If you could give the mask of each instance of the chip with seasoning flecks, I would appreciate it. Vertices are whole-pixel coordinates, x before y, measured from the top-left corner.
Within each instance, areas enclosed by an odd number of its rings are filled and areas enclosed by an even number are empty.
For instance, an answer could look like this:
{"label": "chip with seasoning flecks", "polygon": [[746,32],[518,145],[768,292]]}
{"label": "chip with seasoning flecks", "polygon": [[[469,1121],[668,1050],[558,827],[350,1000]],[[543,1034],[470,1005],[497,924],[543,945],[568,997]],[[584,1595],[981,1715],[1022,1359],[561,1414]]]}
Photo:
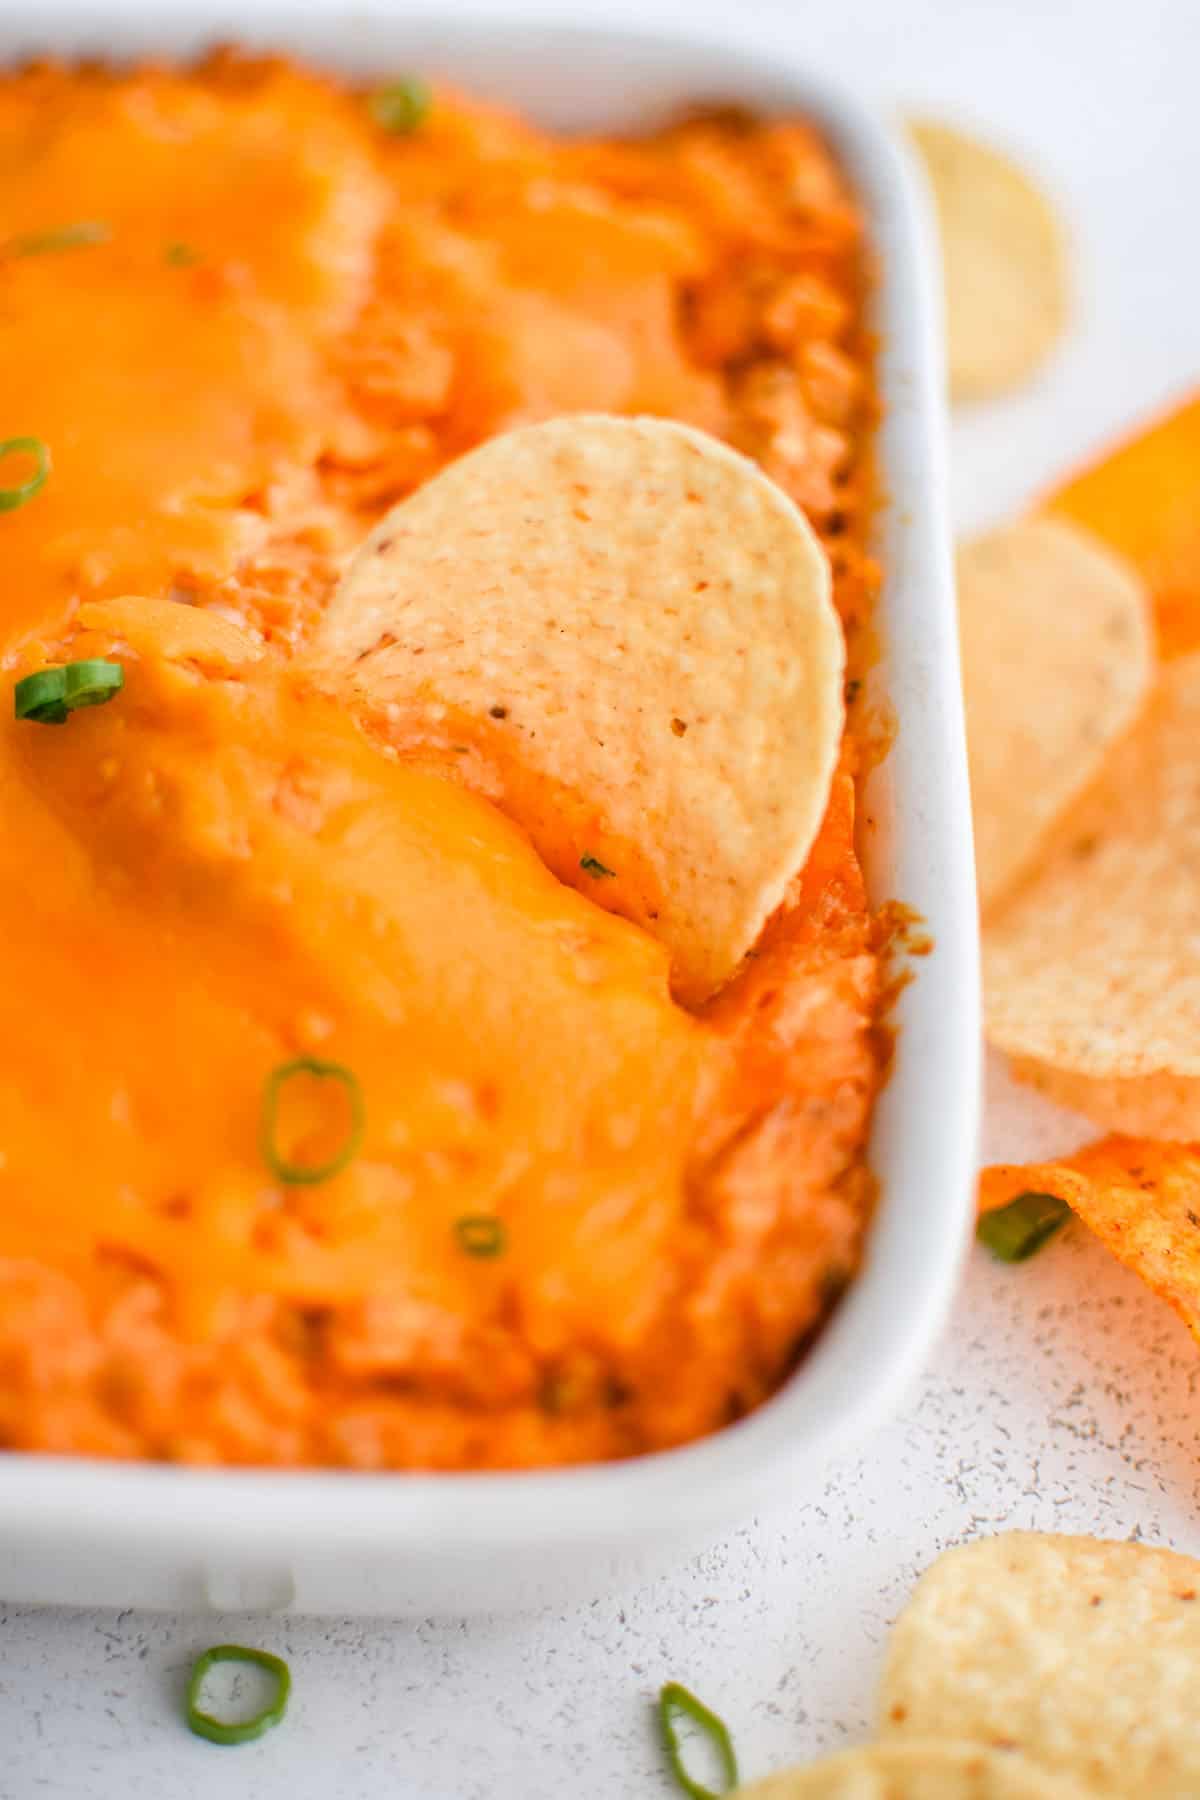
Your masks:
{"label": "chip with seasoning flecks", "polygon": [[1200,1078],[1157,1073],[1136,1077],[1099,1077],[1058,1069],[1031,1058],[1010,1058],[1013,1073],[1056,1104],[1081,1114],[1109,1131],[1135,1137],[1188,1142],[1200,1139]]}
{"label": "chip with seasoning flecks", "polygon": [[505,803],[557,875],[663,940],[671,950],[673,990],[684,1002],[701,1002],[732,974],[806,860],[829,798],[843,723],[844,644],[825,555],[802,513],[752,462],[694,429],[663,420],[574,415],[517,430],[464,456],[384,517],[348,568],[321,627],[316,652],[339,678],[350,678],[367,705],[427,737],[478,745],[503,787]]}
{"label": "chip with seasoning flecks", "polygon": [[[1097,782],[1056,827],[1054,851],[988,922],[984,935],[985,1024],[990,1041],[1012,1056],[1064,1073],[1100,1081],[1161,1079],[1195,1087],[1200,1076],[1200,736],[1200,656],[1166,664],[1143,718],[1112,751]],[[1078,1100],[1087,1103],[1086,1084],[1077,1083]]]}
{"label": "chip with seasoning flecks", "polygon": [[1200,394],[1193,390],[1175,407],[1075,471],[1046,495],[1042,505],[1047,514],[1075,523],[1100,538],[1135,568],[1153,595],[1159,654],[1165,659],[1200,649]]}
{"label": "chip with seasoning flecks", "polygon": [[909,1744],[874,1745],[843,1752],[814,1764],[786,1770],[740,1791],[740,1800],[1085,1800],[1090,1791],[1020,1755],[971,1743],[931,1739]]}
{"label": "chip with seasoning flecks", "polygon": [[924,1574],[892,1633],[881,1696],[881,1731],[889,1744],[947,1736],[1020,1756],[1098,1796],[1190,1800],[1200,1793],[1200,1736],[1195,1698],[1200,1685],[1200,1561],[1143,1544],[1016,1532],[984,1539],[947,1552]]}
{"label": "chip with seasoning flecks", "polygon": [[1148,597],[1133,572],[1087,533],[1058,521],[1032,520],[992,531],[961,546],[957,561],[960,632],[980,902],[985,914],[1028,870],[1064,812],[1102,768],[1107,752],[1135,720],[1152,683],[1154,664]]}
{"label": "chip with seasoning flecks", "polygon": [[990,1212],[1008,1205],[1015,1195],[1032,1187],[1065,1201],[1111,1252],[1165,1300],[1200,1340],[1200,1144],[1156,1143],[1133,1137],[1112,1136],[1056,1161],[1030,1165],[995,1165],[982,1172],[979,1196],[981,1212]]}

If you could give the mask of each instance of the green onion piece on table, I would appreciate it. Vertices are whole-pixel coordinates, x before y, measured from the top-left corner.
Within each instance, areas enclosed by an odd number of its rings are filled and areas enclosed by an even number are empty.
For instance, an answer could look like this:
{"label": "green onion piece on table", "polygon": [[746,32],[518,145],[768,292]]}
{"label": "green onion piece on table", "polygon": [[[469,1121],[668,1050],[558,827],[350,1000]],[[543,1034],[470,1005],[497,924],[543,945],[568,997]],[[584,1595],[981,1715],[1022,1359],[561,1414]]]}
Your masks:
{"label": "green onion piece on table", "polygon": [[430,110],[432,98],[428,85],[420,76],[410,75],[391,82],[371,95],[367,105],[377,124],[395,135],[405,135],[414,131],[425,121]]}
{"label": "green onion piece on table", "polygon": [[[657,1710],[663,1743],[671,1771],[680,1788],[694,1800],[720,1800],[720,1796],[733,1792],[739,1785],[737,1761],[729,1731],[722,1720],[679,1683],[671,1682],[662,1687]],[[722,1786],[715,1791],[692,1779],[684,1766],[683,1751],[677,1728],[677,1720],[682,1717],[688,1719],[704,1733],[713,1747],[721,1769]]]}
{"label": "green onion piece on table", "polygon": [[0,486],[0,513],[18,509],[36,496],[45,485],[51,469],[50,449],[40,437],[24,436],[0,441],[0,461],[10,456],[23,456],[33,458],[35,465],[34,472],[26,481],[15,486]]}
{"label": "green onion piece on table", "polygon": [[[278,1180],[288,1185],[315,1185],[335,1176],[352,1160],[360,1147],[365,1129],[365,1108],[360,1084],[356,1076],[345,1065],[309,1057],[299,1057],[276,1068],[268,1077],[264,1091],[262,1118],[262,1149],[265,1160]],[[276,1142],[281,1091],[289,1081],[303,1076],[332,1081],[342,1086],[349,1101],[350,1123],[345,1142],[331,1158],[320,1164],[295,1163],[287,1159],[279,1150]]]}
{"label": "green onion piece on table", "polygon": [[463,1215],[455,1221],[454,1232],[460,1247],[468,1256],[484,1259],[490,1259],[503,1253],[507,1244],[507,1234],[503,1221],[490,1214]]}
{"label": "green onion piece on table", "polygon": [[64,724],[70,713],[78,709],[103,704],[115,696],[124,685],[124,671],[121,664],[100,659],[89,659],[37,671],[19,680],[14,686],[14,710],[16,719],[45,724]]}
{"label": "green onion piece on table", "polygon": [[1012,1263],[1024,1261],[1043,1247],[1072,1215],[1068,1203],[1055,1195],[1030,1191],[1021,1193],[1005,1206],[984,1213],[977,1223],[977,1237],[998,1259]]}
{"label": "green onion piece on table", "polygon": [[[291,1688],[291,1676],[287,1662],[267,1652],[232,1644],[224,1644],[209,1648],[198,1657],[193,1667],[186,1694],[186,1721],[193,1733],[219,1745],[237,1745],[255,1740],[281,1721],[287,1709]],[[200,1707],[200,1695],[205,1679],[214,1665],[226,1662],[240,1663],[259,1668],[275,1678],[275,1695],[260,1712],[247,1720],[229,1724]]]}

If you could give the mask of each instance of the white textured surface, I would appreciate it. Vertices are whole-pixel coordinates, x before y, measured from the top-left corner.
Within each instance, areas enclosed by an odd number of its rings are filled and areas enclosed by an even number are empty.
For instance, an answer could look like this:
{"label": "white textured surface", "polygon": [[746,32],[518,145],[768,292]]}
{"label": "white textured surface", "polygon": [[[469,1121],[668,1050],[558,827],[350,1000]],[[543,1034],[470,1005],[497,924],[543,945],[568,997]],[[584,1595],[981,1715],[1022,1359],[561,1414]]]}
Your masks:
{"label": "white textured surface", "polygon": [[[949,1541],[1013,1525],[1151,1537],[1200,1553],[1198,1358],[1176,1322],[1075,1228],[1034,1263],[1009,1271],[976,1254],[947,1342],[903,1415],[815,1492],[780,1495],[779,1510],[652,1587],[574,1612],[515,1620],[389,1626],[0,1609],[0,1800],[190,1800],[218,1789],[225,1800],[545,1800],[667,1796],[648,1719],[648,1699],[666,1677],[685,1679],[729,1717],[749,1774],[865,1734],[886,1630],[918,1570]],[[955,436],[956,500],[963,525],[1000,517],[1096,440],[1200,376],[1200,243],[1191,227],[1200,172],[1200,115],[1193,89],[1200,52],[1200,10],[1182,0],[834,0],[743,0],[738,10],[758,36],[803,34],[813,60],[886,102],[944,109],[1033,154],[1076,229],[1081,324],[1070,345],[1036,389],[959,421]],[[284,1728],[258,1745],[227,1752],[191,1739],[178,1723],[179,1692],[192,1655],[227,1635],[282,1651],[294,1665],[294,1705]],[[992,1074],[987,1152],[1007,1156],[1060,1147],[1084,1135]]]}

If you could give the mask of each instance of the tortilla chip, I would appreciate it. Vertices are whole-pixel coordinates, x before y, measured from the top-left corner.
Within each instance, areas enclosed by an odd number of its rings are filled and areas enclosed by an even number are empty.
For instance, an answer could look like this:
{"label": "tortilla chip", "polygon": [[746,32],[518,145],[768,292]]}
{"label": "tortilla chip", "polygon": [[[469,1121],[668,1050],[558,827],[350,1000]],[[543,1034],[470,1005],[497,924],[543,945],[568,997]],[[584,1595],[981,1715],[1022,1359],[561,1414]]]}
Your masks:
{"label": "tortilla chip", "polygon": [[1200,649],[1200,398],[1193,398],[1060,486],[1044,503],[1047,512],[1085,526],[1126,558],[1139,573],[1153,595],[1161,654],[1166,658]]}
{"label": "tortilla chip", "polygon": [[919,119],[908,127],[930,178],[940,231],[945,285],[951,398],[971,401],[1003,393],[1022,383],[1046,357],[1063,331],[1068,311],[1065,239],[1056,214],[1027,174],[996,150],[946,125]]}
{"label": "tortilla chip", "polygon": [[989,1749],[976,1744],[930,1739],[903,1745],[876,1745],[848,1751],[811,1765],[789,1769],[740,1791],[738,1800],[1085,1800],[1088,1791],[1012,1752]]}
{"label": "tortilla chip", "polygon": [[957,565],[961,647],[981,909],[991,907],[1031,865],[1058,817],[1095,778],[1112,743],[1128,729],[1143,705],[1152,681],[1153,659],[1147,598],[1131,572],[1093,539],[1070,526],[1046,520],[1017,524],[980,537],[960,548]]}
{"label": "tortilla chip", "polygon": [[1192,1800],[1200,1791],[1200,1732],[1195,1709],[1200,1671],[1200,1562],[1141,1544],[1016,1532],[977,1541],[944,1554],[922,1577],[891,1638],[882,1692],[882,1728],[891,1741],[951,1734],[1020,1753],[1100,1795]]}
{"label": "tortilla chip", "polygon": [[1132,1270],[1173,1308],[1200,1341],[1200,1145],[1166,1144],[1125,1137],[1109,1137],[1073,1155],[1052,1162],[1029,1165],[997,1165],[984,1171],[980,1184],[980,1210],[1002,1206],[1025,1190],[1052,1193],[1065,1200],[1117,1259]]}
{"label": "tortilla chip", "polygon": [[1140,1077],[1106,1079],[1060,1070],[1029,1059],[1015,1059],[1011,1065],[1015,1077],[1032,1085],[1050,1101],[1079,1113],[1108,1132],[1163,1140],[1200,1141],[1200,1080],[1163,1074]]}
{"label": "tortilla chip", "polygon": [[991,1042],[1011,1055],[1061,1070],[1101,1078],[1200,1077],[1200,709],[1200,656],[1168,664],[1142,721],[1113,752],[1104,773],[1059,831],[1060,848],[989,922],[984,934],[985,1026]]}
{"label": "tortilla chip", "polygon": [[460,459],[383,519],[351,563],[325,619],[318,649],[351,676],[369,703],[482,747],[505,776],[504,801],[556,873],[670,945],[675,989],[685,1001],[699,1002],[729,978],[806,860],[828,801],[842,731],[844,646],[824,552],[799,510],[751,462],[693,429],[665,421],[569,416],[515,431]]}

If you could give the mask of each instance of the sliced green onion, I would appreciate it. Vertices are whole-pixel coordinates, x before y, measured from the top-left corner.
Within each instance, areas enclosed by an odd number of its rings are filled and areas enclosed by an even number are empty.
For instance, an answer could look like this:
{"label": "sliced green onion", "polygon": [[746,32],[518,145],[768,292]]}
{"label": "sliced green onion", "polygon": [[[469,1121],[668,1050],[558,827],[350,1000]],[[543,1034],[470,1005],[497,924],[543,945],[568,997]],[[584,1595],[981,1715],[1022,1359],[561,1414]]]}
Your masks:
{"label": "sliced green onion", "polygon": [[599,859],[589,853],[580,858],[580,868],[591,875],[594,879],[615,878],[616,872],[602,863]]}
{"label": "sliced green onion", "polygon": [[183,242],[171,242],[166,245],[164,251],[164,260],[171,267],[186,267],[194,265],[199,259],[199,253],[189,245]]}
{"label": "sliced green onion", "polygon": [[46,483],[51,469],[51,458],[49,448],[44,441],[37,437],[27,436],[0,441],[0,459],[10,456],[25,455],[33,458],[37,467],[27,481],[14,487],[0,487],[0,512],[16,510],[34,497]]}
{"label": "sliced green onion", "polygon": [[1067,1202],[1052,1194],[1029,1191],[1021,1193],[1006,1205],[982,1214],[977,1225],[977,1237],[998,1259],[1012,1263],[1023,1261],[1037,1252],[1071,1217],[1071,1209]]}
{"label": "sliced green onion", "polygon": [[[186,1721],[193,1733],[219,1745],[237,1745],[255,1740],[282,1720],[289,1702],[291,1687],[291,1674],[287,1663],[275,1655],[256,1649],[233,1644],[212,1646],[198,1657],[191,1672],[186,1695]],[[204,1681],[214,1665],[225,1662],[241,1663],[259,1668],[274,1677],[276,1685],[273,1698],[260,1712],[249,1719],[233,1723],[225,1722],[200,1707],[200,1694]]]}
{"label": "sliced green onion", "polygon": [[[695,1800],[716,1800],[736,1789],[739,1784],[737,1760],[729,1731],[722,1720],[679,1683],[671,1682],[661,1689],[657,1712],[664,1746],[671,1772],[681,1789]],[[722,1786],[714,1791],[693,1779],[684,1767],[683,1752],[675,1721],[681,1716],[686,1717],[702,1731],[711,1743],[721,1768]]]}
{"label": "sliced green onion", "polygon": [[88,659],[38,671],[17,681],[14,690],[14,710],[16,719],[47,724],[65,723],[69,713],[79,708],[100,705],[113,698],[125,684],[122,664],[98,659]]}
{"label": "sliced green onion", "polygon": [[80,221],[55,230],[26,234],[10,239],[3,249],[8,255],[16,257],[29,257],[107,242],[111,236],[110,226],[100,221]]}
{"label": "sliced green onion", "polygon": [[415,130],[426,120],[433,100],[428,85],[419,75],[410,75],[393,81],[372,94],[368,102],[370,112],[377,123],[392,134],[403,135]]}
{"label": "sliced green onion", "polygon": [[19,680],[14,687],[14,709],[16,719],[44,723],[65,723],[68,715],[65,699],[66,680],[64,668],[56,667],[38,671]]}
{"label": "sliced green onion", "polygon": [[455,1221],[454,1232],[460,1247],[467,1255],[478,1258],[489,1259],[501,1255],[507,1247],[507,1233],[503,1222],[493,1215],[487,1214],[463,1215]]}
{"label": "sliced green onion", "polygon": [[114,697],[124,686],[124,670],[121,664],[101,659],[87,659],[73,662],[65,666],[63,672],[65,679],[65,704],[69,710],[103,704]]}
{"label": "sliced green onion", "polygon": [[[333,1177],[351,1161],[360,1147],[365,1129],[365,1108],[360,1084],[356,1076],[345,1065],[308,1057],[299,1057],[278,1067],[268,1076],[263,1097],[261,1152],[276,1178],[288,1185],[315,1185]],[[338,1082],[346,1091],[350,1109],[350,1128],[345,1142],[332,1158],[321,1164],[292,1163],[283,1156],[276,1145],[280,1093],[286,1082],[303,1075]]]}

